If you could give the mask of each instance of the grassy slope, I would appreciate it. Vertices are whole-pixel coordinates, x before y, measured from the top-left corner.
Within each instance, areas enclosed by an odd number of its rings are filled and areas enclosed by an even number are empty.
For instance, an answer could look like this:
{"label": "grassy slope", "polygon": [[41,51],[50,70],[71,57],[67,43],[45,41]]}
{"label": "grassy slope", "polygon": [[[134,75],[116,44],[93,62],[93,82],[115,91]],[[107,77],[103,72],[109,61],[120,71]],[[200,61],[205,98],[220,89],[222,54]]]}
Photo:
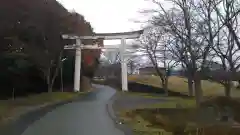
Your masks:
{"label": "grassy slope", "polygon": [[[209,119],[208,118],[209,116],[204,118],[204,121],[203,119],[199,120],[192,120],[192,118],[196,118],[200,114],[196,113],[200,111],[193,109],[184,110],[174,108],[174,106],[170,107],[170,105],[168,109],[163,106],[160,104],[157,105],[149,107],[144,107],[143,109],[133,110],[129,110],[120,112],[119,115],[122,121],[133,129],[136,134],[140,135],[174,135],[170,132],[177,131],[181,131],[181,129],[189,131],[192,131],[192,133],[184,133],[184,135],[198,135],[196,131],[197,128],[201,127],[205,127],[204,132],[205,130],[206,135],[238,135],[240,134],[240,130],[236,128],[232,128],[229,126],[221,124],[217,124],[209,123]],[[161,109],[157,111],[156,108],[161,108]],[[173,109],[169,110],[171,108]],[[231,133],[228,132],[230,131]]]}
{"label": "grassy slope", "polygon": [[[169,77],[169,90],[177,92],[186,93],[188,92],[187,79],[185,78],[178,77],[174,76],[170,76],[172,77]],[[223,95],[224,93],[224,89],[222,85],[217,83],[204,80],[202,82],[202,87],[204,94],[204,96],[220,95]],[[138,75],[132,75],[128,77],[128,80],[131,81],[137,82],[142,84],[146,84],[157,87],[162,87],[161,84],[161,82],[158,76]],[[240,95],[240,91],[234,89],[232,90],[233,94],[231,95],[235,96],[238,95],[238,96]]]}
{"label": "grassy slope", "polygon": [[29,96],[24,98],[18,98],[14,100],[0,100],[0,121],[6,117],[9,117],[18,113],[19,108],[23,109],[24,110],[25,108],[32,107],[45,104],[50,103],[67,100],[81,95],[84,93],[80,93],[62,92],[54,92],[52,93],[45,93],[34,95]]}
{"label": "grassy slope", "polygon": [[[204,131],[205,131],[206,135],[240,135],[240,130],[236,129],[232,129],[230,126],[219,124],[213,124],[214,117],[210,114],[205,113],[204,111],[202,116],[198,116],[201,109],[200,110],[196,108],[195,109],[194,100],[190,99],[186,99],[174,97],[169,97],[171,102],[164,102],[156,104],[146,106],[142,106],[138,108],[130,110],[123,110],[118,113],[118,116],[122,119],[123,123],[129,125],[134,131],[136,135],[173,135],[170,131],[178,131],[182,129],[182,128],[189,131],[192,131],[192,133],[186,133],[183,135],[197,135],[195,130],[199,127],[205,127]],[[176,103],[179,103],[183,106],[180,108],[176,108]],[[152,96],[148,95],[147,96],[149,98],[156,98],[155,96],[151,97]],[[161,98],[169,98],[167,97],[158,97]],[[198,117],[201,119],[193,119]],[[229,130],[232,133],[228,133]],[[211,120],[208,118],[211,117]],[[145,97],[146,95],[143,95]]]}

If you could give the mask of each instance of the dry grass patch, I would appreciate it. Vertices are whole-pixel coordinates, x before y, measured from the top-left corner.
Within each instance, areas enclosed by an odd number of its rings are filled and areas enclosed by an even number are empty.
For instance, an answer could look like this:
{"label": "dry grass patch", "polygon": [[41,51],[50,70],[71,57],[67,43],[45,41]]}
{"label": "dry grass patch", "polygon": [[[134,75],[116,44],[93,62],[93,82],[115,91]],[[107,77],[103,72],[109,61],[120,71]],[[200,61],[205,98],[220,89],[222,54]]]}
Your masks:
{"label": "dry grass patch", "polygon": [[67,92],[53,92],[51,93],[45,93],[33,95],[31,95],[27,97],[22,98],[18,98],[14,100],[11,99],[7,100],[0,100],[0,122],[7,117],[9,117],[18,113],[19,108],[20,108],[24,110],[24,108],[32,107],[45,104],[68,100],[79,96],[85,94],[80,92],[79,93]]}
{"label": "dry grass patch", "polygon": [[[163,97],[161,98],[172,99],[167,102],[162,102],[158,104],[154,104],[149,106],[143,106],[137,109],[129,110],[125,110],[119,113],[120,118],[122,119],[125,124],[127,124],[134,129],[135,133],[139,135],[240,135],[240,128],[234,128],[230,125],[222,124],[224,123],[219,123],[215,117],[217,113],[213,112],[203,107],[209,105],[214,104],[221,107],[226,105],[231,107],[235,113],[234,114],[238,115],[239,102],[235,100],[228,99],[224,97],[206,101],[204,102],[202,107],[198,108],[195,107],[195,103],[194,99],[188,99],[176,97]],[[181,107],[176,107],[176,103],[181,104]],[[235,120],[238,120],[238,117],[235,117]]]}
{"label": "dry grass patch", "polygon": [[119,113],[119,115],[120,119],[124,122],[123,123],[128,125],[129,126],[130,126],[134,133],[134,135],[162,135],[160,134],[164,133],[164,135],[172,135],[172,134],[167,132],[163,129],[154,127],[151,127],[151,123],[143,118],[139,115],[138,114],[134,114],[130,111],[127,111]]}
{"label": "dry grass patch", "polygon": [[194,117],[198,117],[198,113],[196,113],[200,110],[194,109],[160,109],[157,108],[153,109],[140,109],[128,111],[123,112],[119,115],[125,124],[127,124],[134,129],[135,133],[139,135],[141,134],[146,135],[238,135],[240,134],[240,130],[235,128],[232,128],[229,126],[224,125],[220,124],[211,124],[205,123],[205,124],[200,121],[193,120]]}

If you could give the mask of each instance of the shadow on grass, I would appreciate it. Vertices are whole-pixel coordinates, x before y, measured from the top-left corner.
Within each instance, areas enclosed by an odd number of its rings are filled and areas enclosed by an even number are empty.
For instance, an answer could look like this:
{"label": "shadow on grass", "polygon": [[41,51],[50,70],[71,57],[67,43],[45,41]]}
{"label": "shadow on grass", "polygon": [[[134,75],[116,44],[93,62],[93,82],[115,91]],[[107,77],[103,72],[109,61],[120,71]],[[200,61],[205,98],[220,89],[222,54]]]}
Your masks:
{"label": "shadow on grass", "polygon": [[[165,94],[165,90],[162,88],[154,87],[149,85],[141,84],[134,82],[128,82],[129,91],[132,92],[150,93],[153,94]],[[174,92],[170,90],[168,90],[168,96],[172,96],[183,97],[185,98],[190,96],[183,94],[179,92]]]}
{"label": "shadow on grass", "polygon": [[[129,81],[128,84],[128,88],[130,92],[144,93],[153,94],[165,94],[165,90],[162,88],[160,88],[144,84],[142,84],[134,82]],[[94,83],[102,85],[108,85],[117,89],[121,89],[121,81],[120,83],[118,79],[108,79],[110,80],[100,81],[91,81]],[[173,92],[175,91],[168,90],[168,95],[171,96],[183,97],[185,98],[189,97],[188,95],[178,92]]]}

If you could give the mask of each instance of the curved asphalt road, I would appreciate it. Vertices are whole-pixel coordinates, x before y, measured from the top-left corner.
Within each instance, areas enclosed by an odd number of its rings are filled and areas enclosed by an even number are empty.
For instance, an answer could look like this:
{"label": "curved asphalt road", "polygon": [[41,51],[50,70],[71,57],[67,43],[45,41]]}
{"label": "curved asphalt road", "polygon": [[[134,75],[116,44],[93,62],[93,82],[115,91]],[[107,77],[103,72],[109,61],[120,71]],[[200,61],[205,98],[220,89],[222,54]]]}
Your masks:
{"label": "curved asphalt road", "polygon": [[112,120],[109,116],[106,108],[106,104],[115,93],[116,91],[110,87],[104,86],[95,85],[97,90],[91,93],[82,100],[77,102],[66,104],[57,108],[51,112],[47,113],[44,117],[36,121],[25,130],[21,135],[125,135],[122,131],[118,129],[114,126],[114,122]]}

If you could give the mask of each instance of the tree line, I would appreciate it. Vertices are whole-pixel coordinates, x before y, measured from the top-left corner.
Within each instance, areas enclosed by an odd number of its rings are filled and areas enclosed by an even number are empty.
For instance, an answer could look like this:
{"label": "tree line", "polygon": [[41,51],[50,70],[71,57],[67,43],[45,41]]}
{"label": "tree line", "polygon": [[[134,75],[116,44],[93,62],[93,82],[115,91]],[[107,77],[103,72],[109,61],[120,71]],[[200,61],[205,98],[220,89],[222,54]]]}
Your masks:
{"label": "tree line", "polygon": [[[64,45],[68,42],[62,39],[62,34],[91,35],[94,33],[90,23],[85,20],[85,17],[75,12],[70,12],[67,10],[59,3],[55,0],[2,0],[0,6],[0,49],[0,82],[1,94],[0,98],[7,98],[14,93],[21,96],[31,93],[42,92],[46,91],[51,92],[59,87],[60,79],[59,73],[61,68],[63,67],[64,83],[72,84],[73,80],[74,57],[75,53],[74,51],[68,51],[64,50]],[[91,52],[87,51],[86,55],[94,56],[97,59],[99,51]]]}

